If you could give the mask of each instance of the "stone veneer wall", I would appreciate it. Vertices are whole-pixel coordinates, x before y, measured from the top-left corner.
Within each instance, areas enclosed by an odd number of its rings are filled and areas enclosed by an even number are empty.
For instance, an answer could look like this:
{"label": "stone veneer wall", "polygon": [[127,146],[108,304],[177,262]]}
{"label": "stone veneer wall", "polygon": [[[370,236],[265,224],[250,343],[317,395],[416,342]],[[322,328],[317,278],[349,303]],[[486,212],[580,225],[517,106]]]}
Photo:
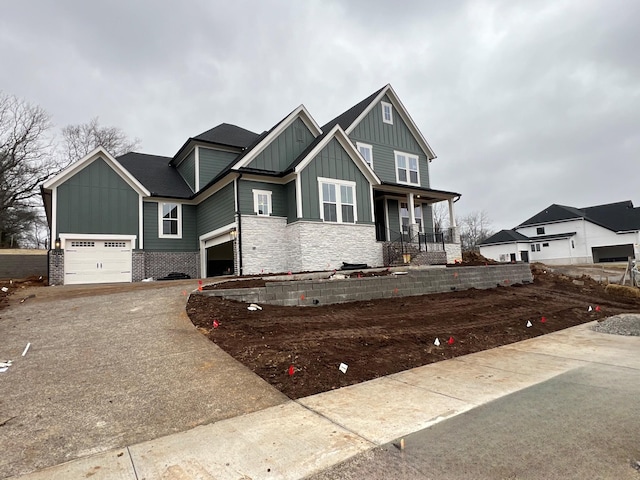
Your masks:
{"label": "stone veneer wall", "polygon": [[48,254],[49,270],[49,277],[48,281],[49,285],[62,285],[64,282],[64,250],[60,249],[61,250],[50,250]]}
{"label": "stone veneer wall", "polygon": [[250,216],[242,216],[242,274],[247,275],[267,273],[296,272],[339,269],[343,263],[365,263],[371,267],[383,266],[382,244],[375,240],[375,227],[371,225],[354,225],[301,221],[288,224],[286,218],[276,217]]}
{"label": "stone veneer wall", "polygon": [[206,290],[196,294],[222,297],[249,303],[261,303],[291,306],[308,306],[339,303],[380,298],[405,297],[473,288],[485,289],[516,284],[530,283],[534,280],[528,263],[517,264],[495,265],[475,267],[435,267],[418,270],[409,270],[407,274],[355,279],[331,280],[327,279],[313,280],[268,282],[263,288]]}
{"label": "stone veneer wall", "polygon": [[152,277],[155,279],[162,278],[173,272],[185,273],[192,278],[200,278],[200,256],[199,252],[143,252],[144,256],[144,278]]}
{"label": "stone veneer wall", "polygon": [[145,277],[145,255],[144,251],[139,250],[132,252],[132,281],[137,282],[143,280]]}
{"label": "stone veneer wall", "polygon": [[272,217],[252,215],[242,216],[242,274],[276,273],[287,272],[289,268],[290,243],[287,236],[287,219],[282,217]]}
{"label": "stone veneer wall", "polygon": [[459,243],[445,243],[445,247],[446,257],[447,263],[455,263],[456,260],[460,262],[462,261],[462,257],[461,244]]}
{"label": "stone veneer wall", "polygon": [[376,241],[374,225],[333,224],[320,222],[312,222],[298,221],[287,226],[291,246],[298,244],[301,253],[297,254],[292,250],[290,257],[289,270],[299,272],[337,269],[342,267],[343,262],[350,263],[361,263],[374,267],[383,265],[382,250],[382,244]]}

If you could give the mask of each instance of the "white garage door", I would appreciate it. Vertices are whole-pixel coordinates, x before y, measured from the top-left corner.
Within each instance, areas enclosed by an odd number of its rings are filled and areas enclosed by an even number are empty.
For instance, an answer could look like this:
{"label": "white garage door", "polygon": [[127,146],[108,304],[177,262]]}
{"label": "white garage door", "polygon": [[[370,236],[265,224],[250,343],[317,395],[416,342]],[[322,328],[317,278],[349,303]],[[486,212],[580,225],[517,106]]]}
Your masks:
{"label": "white garage door", "polygon": [[116,282],[132,282],[132,252],[130,240],[66,240],[64,260],[65,268],[65,284],[111,283]]}

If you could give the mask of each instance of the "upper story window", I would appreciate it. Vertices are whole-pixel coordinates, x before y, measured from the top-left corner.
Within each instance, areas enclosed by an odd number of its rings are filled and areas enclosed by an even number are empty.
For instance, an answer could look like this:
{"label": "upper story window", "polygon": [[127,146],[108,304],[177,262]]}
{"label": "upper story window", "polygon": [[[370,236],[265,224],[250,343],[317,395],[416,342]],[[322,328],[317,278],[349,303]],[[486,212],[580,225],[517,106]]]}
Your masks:
{"label": "upper story window", "polygon": [[544,235],[545,233],[545,227],[537,227],[536,231],[538,235]]}
{"label": "upper story window", "polygon": [[396,179],[398,183],[401,183],[415,185],[420,185],[419,177],[418,156],[396,151],[395,153],[396,171]]}
{"label": "upper story window", "polygon": [[320,202],[320,215],[322,220],[327,222],[348,223],[355,223],[357,220],[357,214],[355,196],[355,182],[323,178],[319,178]]}
{"label": "upper story window", "polygon": [[382,114],[382,116],[383,122],[389,124],[393,124],[393,108],[391,104],[386,102],[381,102]]}
{"label": "upper story window", "polygon": [[373,153],[372,146],[368,144],[357,142],[356,145],[358,150],[367,164],[373,168]]}
{"label": "upper story window", "polygon": [[253,194],[254,204],[254,212],[258,215],[264,216],[268,216],[272,214],[272,191],[254,190],[256,189],[252,190]]}
{"label": "upper story window", "polygon": [[159,238],[182,238],[182,229],[181,204],[173,203],[163,203],[158,203],[159,221]]}

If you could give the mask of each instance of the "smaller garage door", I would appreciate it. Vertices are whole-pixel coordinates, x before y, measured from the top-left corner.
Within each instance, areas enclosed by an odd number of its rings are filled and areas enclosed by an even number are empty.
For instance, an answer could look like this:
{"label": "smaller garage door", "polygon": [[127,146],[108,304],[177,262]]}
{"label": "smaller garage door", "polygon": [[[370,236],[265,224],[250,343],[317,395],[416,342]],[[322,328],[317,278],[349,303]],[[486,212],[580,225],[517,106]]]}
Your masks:
{"label": "smaller garage door", "polygon": [[118,282],[132,282],[132,252],[130,240],[79,240],[66,240],[64,260],[65,268],[65,284],[111,283]]}

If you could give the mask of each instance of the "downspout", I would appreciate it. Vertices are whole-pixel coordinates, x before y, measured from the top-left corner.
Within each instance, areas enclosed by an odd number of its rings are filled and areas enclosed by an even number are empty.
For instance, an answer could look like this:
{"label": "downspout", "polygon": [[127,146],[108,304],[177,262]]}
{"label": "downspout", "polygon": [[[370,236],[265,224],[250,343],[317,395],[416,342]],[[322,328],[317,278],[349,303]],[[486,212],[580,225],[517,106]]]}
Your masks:
{"label": "downspout", "polygon": [[237,208],[236,212],[237,218],[237,231],[238,253],[238,263],[239,271],[238,273],[240,277],[243,271],[242,260],[242,228],[241,217],[240,204],[239,185],[239,181],[242,177],[242,173],[239,173],[236,179],[236,204]]}

